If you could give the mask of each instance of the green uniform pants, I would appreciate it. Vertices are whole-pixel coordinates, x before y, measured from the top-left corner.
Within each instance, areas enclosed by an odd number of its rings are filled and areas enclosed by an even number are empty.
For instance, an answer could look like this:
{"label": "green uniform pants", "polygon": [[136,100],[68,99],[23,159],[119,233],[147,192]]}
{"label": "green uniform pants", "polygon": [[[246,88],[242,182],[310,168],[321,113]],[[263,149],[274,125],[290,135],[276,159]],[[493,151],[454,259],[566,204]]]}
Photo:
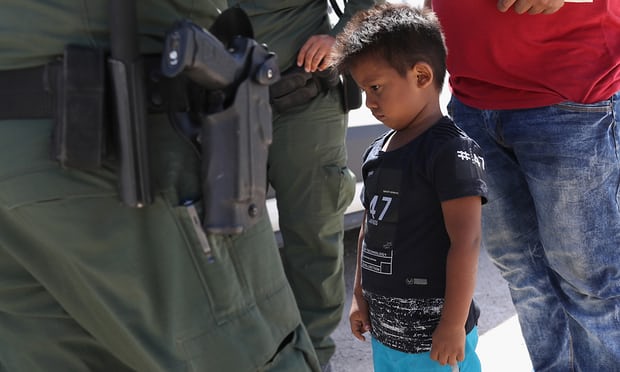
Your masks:
{"label": "green uniform pants", "polygon": [[142,209],[131,209],[120,204],[116,189],[117,178],[110,168],[89,172],[61,168],[49,158],[51,123],[47,121],[0,121],[0,371],[14,372],[61,371],[140,371],[144,372],[199,371],[317,371],[319,366],[283,270],[271,228],[267,218],[242,234],[233,236],[208,235],[212,258],[205,254],[182,201],[199,195],[199,164],[196,155],[161,116],[149,117],[151,157],[157,194],[153,205]]}
{"label": "green uniform pants", "polygon": [[330,334],[336,329],[341,318],[344,304],[345,289],[343,271],[343,216],[355,193],[355,176],[346,166],[347,158],[345,140],[347,122],[342,110],[340,93],[336,88],[324,95],[320,95],[308,104],[274,116],[273,139],[269,155],[269,180],[275,190],[284,245],[281,250],[285,271],[296,297],[303,321],[310,335],[321,364],[325,364],[334,353],[335,346]]}

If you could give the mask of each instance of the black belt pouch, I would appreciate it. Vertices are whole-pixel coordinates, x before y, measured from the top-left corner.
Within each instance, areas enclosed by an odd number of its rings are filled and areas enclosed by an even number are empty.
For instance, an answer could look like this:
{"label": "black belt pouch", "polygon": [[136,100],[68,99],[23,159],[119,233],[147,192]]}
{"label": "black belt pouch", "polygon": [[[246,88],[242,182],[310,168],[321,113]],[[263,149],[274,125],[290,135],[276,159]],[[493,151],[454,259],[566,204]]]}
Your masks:
{"label": "black belt pouch", "polygon": [[351,110],[354,110],[360,108],[362,104],[362,96],[361,91],[354,80],[350,74],[345,74],[342,76],[343,86],[343,109],[346,114]]}
{"label": "black belt pouch", "polygon": [[70,167],[86,170],[100,167],[105,150],[105,132],[104,128],[105,110],[105,72],[103,51],[99,50],[76,46],[66,46],[61,68],[56,77],[55,122],[52,144],[52,157],[58,160],[63,167]]}

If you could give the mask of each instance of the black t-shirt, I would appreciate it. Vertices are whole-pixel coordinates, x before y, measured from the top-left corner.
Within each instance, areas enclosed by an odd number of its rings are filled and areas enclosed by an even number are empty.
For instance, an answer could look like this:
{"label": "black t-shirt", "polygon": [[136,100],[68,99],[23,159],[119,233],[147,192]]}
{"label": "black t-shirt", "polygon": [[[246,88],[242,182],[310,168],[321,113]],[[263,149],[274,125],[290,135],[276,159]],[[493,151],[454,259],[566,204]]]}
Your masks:
{"label": "black t-shirt", "polygon": [[[420,352],[430,350],[430,337],[439,320],[445,289],[446,263],[450,242],[444,223],[441,205],[442,201],[469,196],[481,196],[482,202],[486,202],[487,188],[484,179],[484,159],[477,144],[447,118],[443,119],[406,145],[393,151],[384,153],[381,149],[393,131],[389,131],[373,142],[365,153],[362,166],[364,186],[361,198],[367,214],[361,260],[362,274],[362,286],[370,306],[374,337],[385,344],[405,352]],[[403,324],[403,318],[414,318]],[[474,305],[470,316],[475,316]]]}

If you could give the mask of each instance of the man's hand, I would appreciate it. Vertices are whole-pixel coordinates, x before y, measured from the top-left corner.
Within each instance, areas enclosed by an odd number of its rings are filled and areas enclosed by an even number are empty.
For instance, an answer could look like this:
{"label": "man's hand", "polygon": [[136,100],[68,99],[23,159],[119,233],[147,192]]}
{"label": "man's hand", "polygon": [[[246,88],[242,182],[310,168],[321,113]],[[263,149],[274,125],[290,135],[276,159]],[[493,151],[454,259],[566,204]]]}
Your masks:
{"label": "man's hand", "polygon": [[519,14],[523,14],[527,12],[529,14],[552,14],[559,10],[564,4],[564,0],[498,0],[497,7],[499,11],[504,12],[512,7],[515,12]]}
{"label": "man's hand", "polygon": [[313,35],[307,40],[300,50],[297,57],[297,64],[300,68],[303,66],[306,72],[322,71],[329,67],[329,57],[333,46],[335,42],[335,37],[325,34],[320,35]]}
{"label": "man's hand", "polygon": [[361,341],[365,341],[364,333],[368,332],[371,328],[369,319],[369,315],[368,306],[366,300],[360,295],[358,296],[354,295],[352,301],[349,317],[351,330],[354,336]]}

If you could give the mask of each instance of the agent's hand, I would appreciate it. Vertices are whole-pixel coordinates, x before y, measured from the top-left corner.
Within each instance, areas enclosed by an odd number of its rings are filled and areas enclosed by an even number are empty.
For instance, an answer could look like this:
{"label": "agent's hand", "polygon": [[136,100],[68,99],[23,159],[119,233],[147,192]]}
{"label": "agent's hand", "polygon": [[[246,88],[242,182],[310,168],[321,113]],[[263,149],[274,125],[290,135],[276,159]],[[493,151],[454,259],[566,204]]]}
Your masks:
{"label": "agent's hand", "polygon": [[465,356],[464,352],[466,336],[465,330],[463,326],[457,327],[453,327],[444,325],[440,322],[432,336],[432,344],[430,353],[430,357],[442,365],[455,365],[459,362],[463,361]]}
{"label": "agent's hand", "polygon": [[365,341],[367,339],[362,335],[371,329],[368,309],[368,305],[365,299],[360,295],[358,296],[354,295],[352,301],[349,317],[351,330],[354,336],[361,341]]}
{"label": "agent's hand", "polygon": [[530,14],[552,14],[559,10],[564,4],[564,0],[498,0],[497,5],[498,11],[504,12],[512,7],[516,13],[521,14],[527,13]]}
{"label": "agent's hand", "polygon": [[297,57],[297,64],[300,68],[303,66],[306,72],[322,71],[329,67],[329,57],[331,53],[332,47],[336,41],[334,37],[326,34],[312,35],[305,43],[300,50]]}

